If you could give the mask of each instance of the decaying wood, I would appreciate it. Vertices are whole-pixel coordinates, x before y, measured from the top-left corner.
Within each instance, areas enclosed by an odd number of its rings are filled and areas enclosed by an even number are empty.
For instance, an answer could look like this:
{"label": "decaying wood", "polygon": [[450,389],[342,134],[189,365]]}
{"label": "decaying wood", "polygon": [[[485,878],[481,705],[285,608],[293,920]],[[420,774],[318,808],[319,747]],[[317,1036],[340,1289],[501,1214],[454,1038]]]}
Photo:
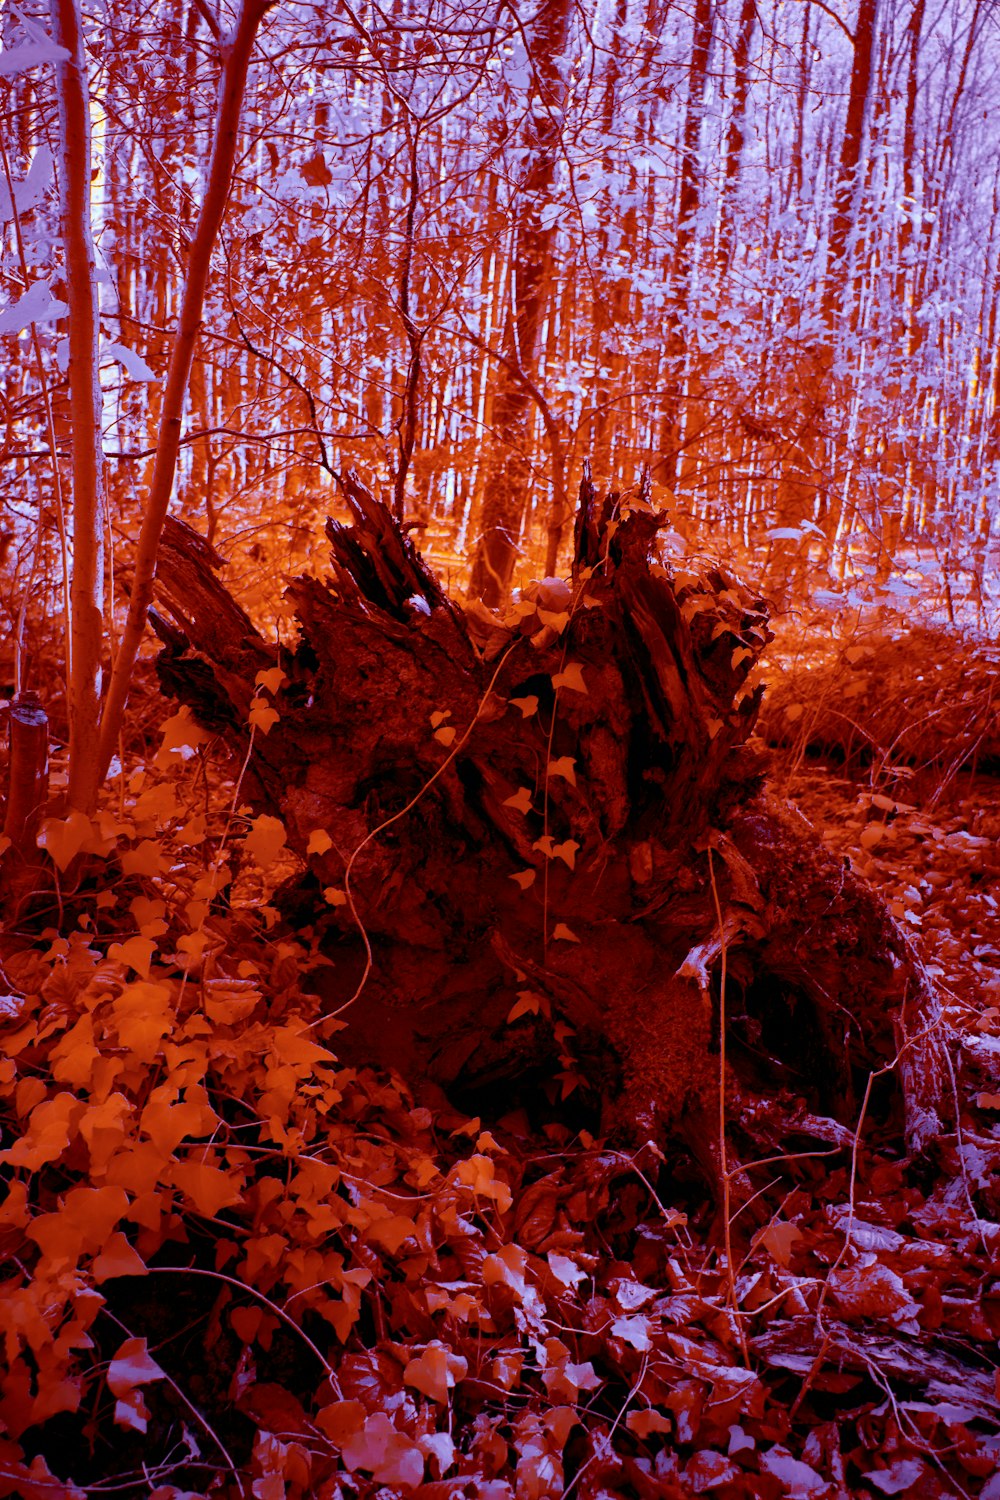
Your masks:
{"label": "decaying wood", "polygon": [[[468,1092],[560,1066],[602,1099],[605,1125],[640,1136],[682,1135],[707,1172],[715,1172],[720,994],[723,968],[734,1108],[775,1090],[817,1114],[854,1123],[868,1074],[894,1060],[910,1149],[923,1149],[937,1132],[946,1065],[937,997],[878,895],[826,850],[813,830],[766,791],[766,753],[751,739],[762,692],[747,682],[770,636],[764,603],[721,569],[679,579],[655,557],[660,518],[644,503],[598,502],[588,480],[582,487],[572,579],[535,584],[507,622],[452,602],[386,509],[352,475],[345,490],[354,524],[329,523],[330,579],[298,578],[289,589],[301,632],[293,654],[266,643],[218,581],[210,548],[178,522],[166,530],[157,590],[161,682],[248,762],[242,793],[259,811],[279,812],[309,872],[295,895],[301,919],[326,923],[325,949],[334,961],[326,998],[331,1011],[345,1005],[341,1048]],[[273,698],[281,720],[250,748],[247,716],[258,671],[279,665],[287,680]],[[325,854],[306,852],[317,828],[333,840]],[[321,892],[347,889],[348,903],[330,909]]]}
{"label": "decaying wood", "polygon": [[3,825],[3,845],[0,849],[0,899],[9,913],[35,884],[40,858],[37,841],[48,794],[48,718],[37,695],[32,692],[23,692],[16,695],[9,708],[9,753]]}
{"label": "decaying wood", "polygon": [[[963,1340],[956,1340],[952,1354],[938,1346],[930,1350],[915,1328],[910,1336],[878,1332],[827,1318],[824,1330],[826,1359],[821,1369],[816,1371],[816,1320],[812,1315],[785,1319],[751,1341],[752,1353],[767,1366],[809,1378],[817,1390],[844,1391],[866,1376],[884,1391],[890,1381],[898,1394],[900,1386],[909,1388],[912,1400],[950,1405],[958,1412],[995,1423],[998,1409],[994,1369],[979,1368],[961,1355],[972,1353]],[[844,1379],[848,1371],[855,1379]],[[932,1242],[928,1249],[941,1248]]]}

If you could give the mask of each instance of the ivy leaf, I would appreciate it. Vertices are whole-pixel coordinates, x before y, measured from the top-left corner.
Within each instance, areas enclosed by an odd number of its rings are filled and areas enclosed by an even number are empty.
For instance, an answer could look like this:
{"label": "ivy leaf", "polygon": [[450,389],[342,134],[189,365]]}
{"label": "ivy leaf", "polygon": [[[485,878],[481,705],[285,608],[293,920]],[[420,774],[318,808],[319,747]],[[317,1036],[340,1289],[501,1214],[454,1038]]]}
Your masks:
{"label": "ivy leaf", "polygon": [[76,1133],[79,1120],[85,1109],[85,1104],[69,1092],[61,1092],[50,1098],[41,1100],[31,1111],[28,1127],[12,1145],[0,1152],[0,1160],[8,1165],[25,1167],[30,1171],[36,1171],[47,1163],[57,1160]]}
{"label": "ivy leaf", "polygon": [[272,727],[279,721],[280,714],[261,697],[255,697],[251,704],[248,717],[248,721],[251,727],[259,730],[263,735],[267,735]]}
{"label": "ivy leaf", "polygon": [[484,1285],[499,1284],[507,1285],[522,1301],[526,1294],[527,1287],[525,1278],[528,1264],[528,1254],[520,1247],[509,1242],[494,1254],[487,1255],[483,1260],[482,1277]]}
{"label": "ivy leaf", "polygon": [[127,986],[113,1003],[112,1010],[120,1044],[129,1050],[140,1063],[149,1063],[156,1057],[163,1037],[170,1031],[175,1021],[170,988],[166,985],[140,980]]}
{"label": "ivy leaf", "polygon": [[[260,990],[251,981],[226,978],[218,978],[203,982],[205,1013],[211,1021],[225,1025],[230,1025],[248,1016],[262,1000]],[[198,1132],[204,1134],[215,1128],[213,1124],[206,1131]]]}
{"label": "ivy leaf", "polygon": [[375,1220],[366,1231],[365,1237],[367,1241],[382,1247],[391,1255],[395,1256],[402,1244],[409,1240],[416,1241],[417,1237],[414,1221],[404,1215],[389,1215],[384,1218]]}
{"label": "ivy leaf", "polygon": [[544,998],[531,990],[526,989],[518,992],[518,998],[508,1015],[507,1022],[511,1024],[522,1016],[528,1014],[536,1014],[547,1009]]}
{"label": "ivy leaf", "polygon": [[492,1362],[491,1371],[493,1378],[507,1390],[511,1390],[519,1381],[524,1361],[524,1355],[511,1353],[496,1356]]}
{"label": "ivy leaf", "polygon": [[165,919],[166,913],[166,903],[159,899],[136,895],[128,905],[135,918],[141,935],[147,938],[155,938],[167,932],[168,925]]}
{"label": "ivy leaf", "polygon": [[149,936],[134,936],[123,943],[112,943],[108,950],[108,956],[112,961],[121,963],[130,967],[145,981],[149,978],[151,963],[156,950],[156,943]]}
{"label": "ivy leaf", "polygon": [[496,1177],[496,1170],[493,1161],[488,1157],[478,1153],[456,1165],[455,1174],[458,1182],[464,1186],[470,1188],[475,1195],[493,1200],[501,1212],[505,1212],[510,1208],[512,1201],[512,1193],[507,1183]]}
{"label": "ivy leaf", "polygon": [[207,821],[204,813],[197,813],[180,828],[175,835],[176,842],[183,846],[194,846],[203,842],[207,836]]}
{"label": "ivy leaf", "polygon": [[287,841],[287,833],[281,820],[265,813],[254,820],[244,842],[244,847],[259,867],[266,867],[276,860]]}
{"label": "ivy leaf", "polygon": [[565,689],[588,694],[588,689],[583,678],[582,668],[579,663],[573,662],[566,664],[562,671],[552,676],[552,684],[556,690]]}
{"label": "ivy leaf", "polygon": [[651,1344],[648,1320],[643,1316],[625,1316],[618,1319],[612,1324],[611,1333],[630,1345],[640,1353],[649,1351]]}
{"label": "ivy leaf", "polygon": [[[439,1476],[444,1474],[455,1461],[455,1445],[450,1435],[444,1431],[419,1436],[417,1440],[421,1451],[427,1459],[432,1460]],[[453,1496],[455,1492],[451,1484],[447,1483],[445,1487]],[[428,1492],[426,1487],[424,1493]]]}
{"label": "ivy leaf", "polygon": [[333,842],[327,831],[323,829],[314,829],[310,835],[307,846],[307,855],[321,856],[330,850],[333,846]]}
{"label": "ivy leaf", "polygon": [[529,696],[518,698],[513,698],[509,700],[511,705],[520,709],[523,718],[527,719],[537,712],[539,700],[534,694]]}
{"label": "ivy leaf", "polygon": [[575,757],[563,756],[548,762],[547,773],[548,778],[557,777],[565,779],[572,785],[576,787]]}
{"label": "ivy leaf", "polygon": [[185,705],[162,725],[162,739],[156,762],[163,766],[172,764],[170,757],[175,754],[183,760],[189,760],[194,754],[198,747],[209,743],[211,736],[197,724],[189,708]]}
{"label": "ivy leaf", "polygon": [[[177,1093],[169,1084],[155,1090],[143,1109],[140,1119],[140,1128],[155,1144],[165,1157],[171,1156],[183,1139],[210,1135],[219,1125],[219,1118],[204,1099],[190,1098],[180,1102],[170,1096]],[[194,1086],[189,1084],[188,1093],[193,1092]]]}
{"label": "ivy leaf", "polygon": [[791,1253],[797,1241],[802,1240],[802,1233],[795,1225],[782,1222],[770,1223],[759,1237],[758,1241],[778,1264],[787,1269],[790,1265]]}
{"label": "ivy leaf", "polygon": [[102,1250],[92,1262],[92,1274],[96,1284],[100,1284],[107,1280],[119,1277],[147,1274],[147,1266],[122,1232],[117,1231],[112,1234]]}
{"label": "ivy leaf", "polygon": [[362,1433],[366,1415],[364,1406],[358,1400],[344,1400],[334,1402],[321,1409],[316,1416],[316,1424],[337,1450],[342,1449],[343,1444]]}
{"label": "ivy leaf", "polygon": [[[641,1439],[646,1439],[651,1433],[669,1433],[672,1429],[671,1419],[656,1410],[630,1412],[626,1419],[626,1427]],[[720,1463],[725,1466],[725,1462],[719,1454]],[[729,1464],[729,1468],[735,1469],[735,1466]]]}
{"label": "ivy leaf", "polygon": [[424,1352],[408,1364],[404,1373],[404,1383],[442,1405],[448,1405],[450,1390],[468,1374],[468,1364],[465,1358],[454,1353],[439,1341],[435,1340],[428,1344]]}
{"label": "ivy leaf", "polygon": [[233,1206],[239,1202],[242,1196],[242,1184],[223,1170],[207,1163],[188,1160],[173,1163],[172,1180],[192,1202],[197,1212],[207,1218],[213,1218],[224,1208]]}
{"label": "ivy leaf", "polygon": [[121,856],[121,867],[123,874],[153,878],[167,873],[169,866],[160,843],[152,839],[143,839],[135,849],[124,851]]}
{"label": "ivy leaf", "polygon": [[515,882],[519,886],[522,891],[527,890],[535,881],[537,872],[532,868],[528,868],[524,870],[513,874],[509,878]]}
{"label": "ivy leaf", "polygon": [[353,1434],[344,1441],[342,1451],[343,1462],[350,1472],[360,1469],[370,1472],[375,1483],[405,1490],[414,1489],[422,1481],[424,1473],[424,1458],[416,1444],[393,1426],[388,1416],[380,1412],[367,1419],[361,1432]]}
{"label": "ivy leaf", "polygon": [[64,871],[72,860],[79,854],[93,832],[91,820],[83,813],[74,810],[66,819],[45,819],[37,843],[46,849],[60,870]]}
{"label": "ivy leaf", "polygon": [[566,1287],[573,1288],[588,1275],[577,1263],[570,1258],[554,1251],[550,1251],[547,1255],[548,1264],[554,1276]]}
{"label": "ivy leaf", "polygon": [[898,1458],[886,1469],[870,1469],[865,1477],[868,1483],[875,1486],[885,1494],[896,1495],[904,1492],[917,1493],[920,1480],[929,1474],[925,1466],[918,1458]]}
{"label": "ivy leaf", "polygon": [[572,871],[575,867],[575,856],[581,845],[575,840],[570,839],[552,847],[552,857],[561,859]]}
{"label": "ivy leaf", "polygon": [[287,680],[286,675],[280,667],[261,670],[256,674],[255,685],[264,688],[273,695],[277,693],[282,684]]}
{"label": "ivy leaf", "polygon": [[527,814],[531,809],[531,793],[528,788],[521,786],[516,794],[508,798],[503,802],[503,806],[510,807],[523,814]]}
{"label": "ivy leaf", "polygon": [[114,1415],[115,1425],[146,1435],[150,1413],[139,1389],[132,1389],[116,1401]]}
{"label": "ivy leaf", "polygon": [[128,1338],[120,1347],[112,1359],[107,1375],[107,1383],[112,1393],[120,1399],[136,1388],[165,1378],[164,1372],[149,1354],[145,1338]]}

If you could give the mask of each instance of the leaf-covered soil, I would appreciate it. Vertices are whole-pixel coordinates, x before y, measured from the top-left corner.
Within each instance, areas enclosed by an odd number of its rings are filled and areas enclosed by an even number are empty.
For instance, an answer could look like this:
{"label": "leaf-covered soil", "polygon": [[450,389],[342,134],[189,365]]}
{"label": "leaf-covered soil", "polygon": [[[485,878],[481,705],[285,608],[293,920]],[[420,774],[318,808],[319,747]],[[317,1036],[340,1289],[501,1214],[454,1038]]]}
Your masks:
{"label": "leaf-covered soil", "polygon": [[76,1495],[314,1497],[674,1497],[1000,1496],[998,1228],[995,1055],[1000,1049],[1000,930],[996,910],[1000,789],[955,777],[930,808],[793,757],[788,790],[833,845],[883,888],[942,984],[965,1041],[956,1051],[955,1120],[931,1160],[907,1164],[880,1125],[878,1079],[854,1131],[805,1116],[792,1079],[753,1133],[755,1209],[726,1228],[690,1163],[652,1143],[629,1154],[596,1137],[597,1121],[556,1083],[489,1101],[470,1119],[436,1096],[415,1101],[397,1080],[341,1066],[336,1022],[317,1012],[313,934],[282,932],[270,895],[283,870],[280,833],[240,815],[181,715],[158,754],[93,826],[52,825],[49,845],[66,875],[49,908],[3,936],[2,1236],[0,1494],[36,1499]]}

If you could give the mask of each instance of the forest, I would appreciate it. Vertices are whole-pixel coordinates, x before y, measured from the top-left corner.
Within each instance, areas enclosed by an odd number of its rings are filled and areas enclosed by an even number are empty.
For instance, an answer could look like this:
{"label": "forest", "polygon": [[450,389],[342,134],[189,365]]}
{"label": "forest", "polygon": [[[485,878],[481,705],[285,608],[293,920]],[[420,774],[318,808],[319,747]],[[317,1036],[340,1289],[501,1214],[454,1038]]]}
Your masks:
{"label": "forest", "polygon": [[989,0],[0,0],[0,1496],[23,1500],[842,1500],[1000,1500],[1000,9]]}

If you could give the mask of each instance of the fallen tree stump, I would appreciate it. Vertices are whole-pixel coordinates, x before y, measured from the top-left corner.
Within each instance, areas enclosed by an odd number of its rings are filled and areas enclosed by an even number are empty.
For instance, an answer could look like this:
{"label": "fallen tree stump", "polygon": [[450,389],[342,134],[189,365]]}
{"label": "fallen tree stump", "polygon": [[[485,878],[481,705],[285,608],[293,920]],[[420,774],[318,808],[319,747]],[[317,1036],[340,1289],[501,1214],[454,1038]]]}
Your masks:
{"label": "fallen tree stump", "polygon": [[[744,684],[770,637],[764,603],[721,569],[680,580],[654,557],[661,516],[611,495],[600,507],[588,477],[582,486],[572,578],[532,585],[507,621],[452,601],[381,503],[352,475],[345,486],[354,525],[329,522],[331,579],[298,578],[289,589],[301,632],[293,654],[267,643],[217,580],[212,549],[180,522],[165,530],[154,623],[166,645],[157,660],[161,684],[223,738],[246,770],[241,795],[258,810],[279,814],[309,871],[294,895],[301,920],[325,922],[324,949],[334,962],[324,1002],[347,1023],[337,1047],[463,1094],[535,1075],[581,1083],[601,1100],[604,1126],[635,1138],[682,1137],[707,1176],[718,1182],[719,1019],[724,1012],[731,1072],[729,1109],[751,1128],[761,1099],[778,1090],[814,1113],[854,1125],[870,1073],[892,1063],[909,1149],[920,1152],[936,1135],[947,1064],[935,992],[879,896],[825,850],[812,829],[766,791],[766,751],[750,741],[762,695]],[[281,715],[267,734],[249,732],[250,706],[261,692]]]}

